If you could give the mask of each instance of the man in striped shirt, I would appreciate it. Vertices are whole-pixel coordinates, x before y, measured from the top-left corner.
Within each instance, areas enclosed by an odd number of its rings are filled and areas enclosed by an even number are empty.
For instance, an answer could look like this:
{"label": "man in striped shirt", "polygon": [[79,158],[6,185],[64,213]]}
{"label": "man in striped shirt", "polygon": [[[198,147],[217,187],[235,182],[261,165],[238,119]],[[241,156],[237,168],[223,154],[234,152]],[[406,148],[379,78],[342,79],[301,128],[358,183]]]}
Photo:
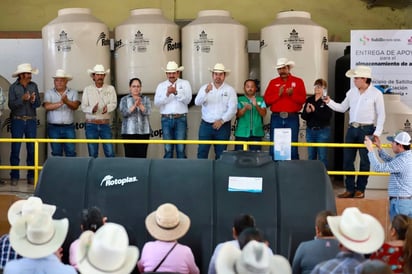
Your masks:
{"label": "man in striped shirt", "polygon": [[[396,214],[403,214],[412,217],[412,151],[410,150],[411,138],[407,132],[400,132],[395,137],[391,136],[386,139],[392,142],[392,150],[395,155],[394,158],[382,150],[379,138],[375,138],[373,143],[369,138],[366,137],[364,142],[368,150],[368,154],[369,160],[374,171],[381,172],[389,172],[390,174],[388,186],[388,192],[390,203],[389,213],[391,221]],[[378,149],[379,157],[385,162],[381,163],[378,159],[373,151],[373,144],[375,144]]]}

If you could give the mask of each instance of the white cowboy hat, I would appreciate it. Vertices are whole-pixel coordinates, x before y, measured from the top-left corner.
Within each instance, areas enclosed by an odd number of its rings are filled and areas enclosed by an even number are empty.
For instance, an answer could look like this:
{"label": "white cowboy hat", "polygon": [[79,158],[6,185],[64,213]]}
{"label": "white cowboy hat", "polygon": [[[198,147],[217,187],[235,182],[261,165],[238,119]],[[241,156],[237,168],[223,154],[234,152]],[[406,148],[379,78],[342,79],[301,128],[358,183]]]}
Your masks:
{"label": "white cowboy hat", "polygon": [[349,78],[353,78],[357,77],[362,78],[368,78],[372,79],[372,75],[371,77],[372,72],[370,67],[366,66],[356,66],[355,69],[351,69],[346,72],[345,76]]}
{"label": "white cowboy hat", "polygon": [[105,70],[104,66],[100,64],[96,64],[92,69],[88,69],[88,71],[87,71],[89,75],[96,74],[106,74],[110,72],[110,69]]}
{"label": "white cowboy hat", "polygon": [[406,132],[401,132],[394,136],[389,136],[388,135],[387,140],[391,142],[395,142],[402,145],[410,145],[411,143],[411,139],[410,135]]}
{"label": "white cowboy hat", "polygon": [[232,70],[226,69],[224,65],[220,63],[216,63],[213,68],[209,68],[209,71],[212,72],[223,72],[228,73]]}
{"label": "white cowboy hat", "polygon": [[58,78],[65,78],[69,81],[73,79],[73,77],[71,75],[67,74],[66,73],[63,69],[57,69],[55,75],[51,77],[55,79]]}
{"label": "white cowboy hat", "polygon": [[146,227],[151,236],[158,240],[163,241],[173,241],[178,239],[182,237],[186,234],[189,229],[190,225],[190,218],[186,215],[178,210],[176,206],[170,203],[166,203],[159,206],[157,210],[151,213],[146,217],[145,222]]}
{"label": "white cowboy hat", "polygon": [[294,61],[290,61],[286,58],[279,58],[277,61],[275,68],[277,69],[282,68],[286,66],[289,66],[289,68],[293,68],[295,66],[295,62]]}
{"label": "white cowboy hat", "polygon": [[40,212],[27,215],[17,220],[11,227],[10,232],[10,244],[17,253],[24,257],[35,259],[45,257],[53,253],[59,249],[65,240],[68,230],[69,223],[67,218],[60,220],[53,220],[49,214],[44,212]]}
{"label": "white cowboy hat", "polygon": [[38,75],[39,71],[38,69],[31,66],[32,65],[28,63],[24,63],[17,66],[17,70],[12,74],[12,77],[17,77],[19,74],[24,73],[30,73]]}
{"label": "white cowboy hat", "polygon": [[41,198],[33,196],[28,198],[27,200],[19,200],[13,203],[10,207],[8,211],[8,221],[12,226],[16,221],[24,216],[41,212],[46,213],[52,217],[56,209],[55,205],[44,204],[41,199]]}
{"label": "white cowboy hat", "polygon": [[173,72],[182,71],[184,70],[184,67],[182,66],[179,67],[177,63],[173,61],[169,61],[167,64],[166,69],[162,68],[163,71],[167,73],[169,72]]}
{"label": "white cowboy hat", "polygon": [[127,233],[124,227],[118,224],[112,223],[106,223],[94,233],[91,231],[87,231],[83,232],[79,239],[79,243],[77,251],[77,265],[80,272],[90,274],[119,274],[130,273],[136,265],[139,255],[139,249],[135,246],[129,246],[129,242]]}
{"label": "white cowboy hat", "polygon": [[349,207],[344,210],[341,216],[328,216],[327,221],[333,234],[343,246],[352,251],[363,254],[368,254],[374,252],[382,246],[385,236],[383,227],[376,218],[368,214],[361,213],[359,209],[355,207]]}
{"label": "white cowboy hat", "polygon": [[233,274],[277,274],[275,273],[284,274],[292,273],[291,267],[287,259],[279,255],[272,255],[268,252],[266,244],[252,240],[243,247],[242,251],[231,243],[227,243],[222,246],[216,260],[216,273]]}

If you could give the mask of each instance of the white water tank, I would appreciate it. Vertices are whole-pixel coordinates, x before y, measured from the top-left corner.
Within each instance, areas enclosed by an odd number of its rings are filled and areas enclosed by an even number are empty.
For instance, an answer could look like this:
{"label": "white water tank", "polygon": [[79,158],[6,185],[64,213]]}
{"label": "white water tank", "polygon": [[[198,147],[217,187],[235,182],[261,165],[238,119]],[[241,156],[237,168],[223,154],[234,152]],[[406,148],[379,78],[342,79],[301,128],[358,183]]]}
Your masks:
{"label": "white water tank", "polygon": [[[54,86],[52,77],[55,73],[57,69],[63,69],[73,76],[73,80],[68,84],[72,88],[81,91],[87,86],[91,84],[92,80],[86,70],[93,68],[97,64],[101,64],[106,68],[110,68],[110,48],[109,29],[104,23],[92,16],[90,8],[66,8],[58,11],[58,17],[53,20],[42,28],[44,73],[44,82],[46,91]],[[110,83],[110,73],[105,78],[106,84]]]}
{"label": "white water tank", "polygon": [[130,17],[124,22],[115,28],[115,54],[116,76],[116,85],[118,94],[129,94],[129,89],[128,84],[130,79],[134,77],[140,78],[144,84],[141,91],[146,94],[154,93],[158,84],[162,81],[166,80],[165,72],[161,69],[166,67],[167,61],[174,61],[180,64],[180,54],[181,46],[179,28],[175,23],[165,18],[160,9],[136,9],[130,11]]}
{"label": "white water tank", "polygon": [[260,62],[262,95],[263,94],[270,80],[279,76],[275,67],[278,58],[284,57],[295,62],[295,66],[291,71],[292,74],[304,80],[307,94],[313,94],[313,84],[316,79],[321,78],[327,80],[328,72],[328,34],[326,29],[318,25],[312,21],[310,13],[302,11],[287,11],[278,13],[276,19],[271,25],[264,27],[261,31],[261,45]]}
{"label": "white water tank", "polygon": [[247,45],[248,33],[247,28],[231,18],[229,11],[221,10],[204,10],[199,12],[197,18],[182,29],[182,62],[185,69],[182,76],[192,84],[193,93],[197,93],[201,85],[211,82],[211,73],[208,69],[213,67],[216,63],[223,63],[227,69],[232,71],[226,76],[226,82],[234,87],[237,93],[243,93],[243,83],[248,77],[248,60]]}

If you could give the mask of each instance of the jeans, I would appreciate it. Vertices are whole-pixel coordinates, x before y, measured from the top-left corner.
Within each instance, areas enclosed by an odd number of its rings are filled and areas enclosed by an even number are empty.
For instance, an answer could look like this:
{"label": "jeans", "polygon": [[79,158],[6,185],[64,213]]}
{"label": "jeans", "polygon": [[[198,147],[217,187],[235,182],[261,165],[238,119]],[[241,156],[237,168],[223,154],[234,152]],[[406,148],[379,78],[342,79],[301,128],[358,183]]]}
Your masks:
{"label": "jeans", "polygon": [[[322,143],[329,142],[330,136],[330,127],[323,127],[325,128],[313,129],[307,128],[306,131],[306,141],[312,143]],[[327,169],[328,168],[327,157],[327,148],[325,147],[308,147],[308,159],[311,160],[316,160],[318,159],[322,161]]]}
{"label": "jeans", "polygon": [[[299,130],[299,116],[298,114],[294,114],[290,115],[286,118],[284,118],[280,117],[277,113],[272,113],[271,117],[270,126],[270,141],[274,141],[274,129],[277,128],[291,128],[292,140],[292,142],[298,142]],[[293,160],[297,160],[299,159],[298,148],[299,147],[293,146],[291,148],[291,159]],[[274,149],[273,147],[269,150],[271,155],[274,157]]]}
{"label": "jeans", "polygon": [[[186,140],[187,136],[187,119],[186,115],[179,118],[162,117],[161,120],[163,139],[166,140]],[[185,149],[185,144],[165,144],[164,148],[165,150],[164,158],[173,158],[174,151],[174,147],[176,147],[176,158],[186,158]]]}
{"label": "jeans", "polygon": [[[23,136],[26,138],[36,138],[37,123],[37,119],[26,120],[16,119],[12,119],[11,124],[11,134],[12,138],[23,138]],[[18,166],[20,162],[19,156],[20,152],[21,144],[20,142],[13,142],[11,145],[10,164],[13,166]],[[26,145],[27,154],[27,158],[26,162],[27,166],[34,166],[34,143],[30,142],[27,142]],[[20,179],[19,170],[11,170],[10,175],[12,179]],[[30,179],[34,178],[34,170],[27,170],[27,178]]]}
{"label": "jeans", "polygon": [[[148,143],[136,144],[126,144],[125,142],[124,147],[125,157],[136,158],[146,158],[147,156]],[[122,138],[128,140],[149,140],[150,138],[150,134],[121,134]]]}
{"label": "jeans", "polygon": [[[85,134],[87,139],[112,139],[112,135],[111,128],[109,124],[100,124],[86,123],[85,128]],[[113,148],[113,144],[108,143],[104,144],[103,143],[103,147],[104,155],[107,157],[115,157],[114,149]],[[89,156],[92,157],[97,158],[98,156],[98,143],[88,143],[88,148]]]}
{"label": "jeans", "polygon": [[[249,137],[235,137],[235,140],[238,141],[261,141],[262,139],[262,137],[251,136]],[[249,145],[248,148],[249,151],[259,151],[261,150],[261,146],[259,145]],[[235,145],[235,149],[236,151],[241,150],[243,150],[243,145]]]}
{"label": "jeans", "polygon": [[[359,171],[370,171],[370,163],[367,154],[368,152],[366,148],[345,148],[343,152],[344,156],[343,165],[344,171],[355,171],[354,162],[356,158],[356,154],[359,149],[360,162]],[[363,126],[358,128],[350,127],[347,132],[345,139],[345,143],[359,143],[363,144],[364,142],[365,135],[372,135],[375,129],[376,128],[372,125],[368,126]],[[355,176],[351,175],[346,175],[345,186],[347,191],[352,193],[358,190],[364,192],[367,184],[368,176],[357,176],[356,185],[355,184]]]}
{"label": "jeans", "polygon": [[408,216],[412,218],[412,199],[397,199],[395,198],[390,200],[389,207],[390,220],[392,221],[395,216],[399,214],[403,214]]}
{"label": "jeans", "polygon": [[[229,140],[231,132],[231,123],[229,122],[224,123],[219,130],[213,128],[213,123],[209,123],[202,120],[199,129],[199,140]],[[198,159],[207,159],[211,144],[200,144],[198,147],[198,151],[197,155]],[[227,147],[227,145],[214,145],[215,159],[219,159],[221,154]]]}
{"label": "jeans", "polygon": [[[48,124],[47,127],[48,137],[52,139],[76,139],[74,124],[66,125],[62,125]],[[51,149],[51,154],[54,156],[63,156],[63,150],[66,157],[76,157],[75,146],[73,143],[50,143]]]}

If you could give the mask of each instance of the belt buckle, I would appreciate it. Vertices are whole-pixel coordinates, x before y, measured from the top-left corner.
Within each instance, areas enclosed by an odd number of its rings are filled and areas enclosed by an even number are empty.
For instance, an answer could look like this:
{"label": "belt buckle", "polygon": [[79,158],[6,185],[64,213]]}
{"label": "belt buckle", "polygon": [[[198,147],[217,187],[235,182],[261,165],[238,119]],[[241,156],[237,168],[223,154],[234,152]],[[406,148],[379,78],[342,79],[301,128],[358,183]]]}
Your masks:
{"label": "belt buckle", "polygon": [[288,112],[281,112],[280,111],[279,116],[284,119],[288,118],[289,115]]}
{"label": "belt buckle", "polygon": [[362,125],[360,123],[354,122],[350,124],[352,125],[351,126],[355,128],[358,128]]}

